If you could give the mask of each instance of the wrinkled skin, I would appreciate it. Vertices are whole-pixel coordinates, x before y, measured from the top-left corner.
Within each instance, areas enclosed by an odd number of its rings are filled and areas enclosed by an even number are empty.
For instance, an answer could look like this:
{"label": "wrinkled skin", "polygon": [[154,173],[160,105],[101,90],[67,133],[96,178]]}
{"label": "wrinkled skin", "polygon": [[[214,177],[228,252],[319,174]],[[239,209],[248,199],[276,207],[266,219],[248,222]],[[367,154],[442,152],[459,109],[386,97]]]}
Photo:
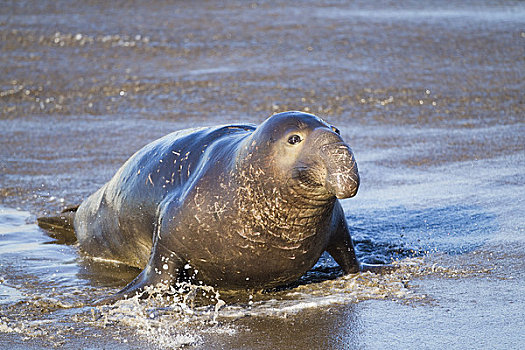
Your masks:
{"label": "wrinkled skin", "polygon": [[227,288],[265,288],[278,286],[295,281],[315,264],[324,251],[328,251],[346,273],[356,273],[359,268],[343,211],[338,199],[354,197],[359,185],[357,166],[350,148],[341,138],[338,130],[316,116],[299,112],[286,112],[272,116],[259,126],[237,125],[186,130],[170,134],[146,146],[130,158],[109,182],[83,202],[76,213],[74,224],[80,247],[90,255],[117,260],[144,269],[139,276],[121,291],[105,301],[111,301],[143,291],[146,286],[162,283],[172,285],[190,265],[196,279],[210,285]]}

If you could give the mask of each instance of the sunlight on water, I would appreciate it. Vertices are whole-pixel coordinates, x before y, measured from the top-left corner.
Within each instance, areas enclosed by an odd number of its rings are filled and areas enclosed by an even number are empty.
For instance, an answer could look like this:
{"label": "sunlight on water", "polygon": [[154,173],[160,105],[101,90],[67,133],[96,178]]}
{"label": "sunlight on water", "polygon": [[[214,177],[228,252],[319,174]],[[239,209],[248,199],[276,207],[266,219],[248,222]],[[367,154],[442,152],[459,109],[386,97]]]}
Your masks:
{"label": "sunlight on water", "polygon": [[[394,264],[396,269],[392,272],[380,275],[368,272],[300,286],[278,292],[266,293],[238,293],[224,292],[225,300],[237,299],[236,302],[223,302],[221,293],[210,287],[184,285],[182,289],[165,291],[163,296],[152,296],[142,301],[136,297],[116,302],[115,304],[96,308],[92,312],[97,325],[103,327],[124,326],[134,329],[136,334],[162,347],[177,345],[199,344],[206,335],[213,334],[235,335],[237,330],[233,321],[248,317],[271,317],[286,318],[310,309],[316,309],[349,304],[367,300],[392,300],[403,303],[432,303],[433,299],[415,290],[412,284],[412,279],[432,275],[438,275],[442,278],[457,278],[490,273],[490,270],[474,270],[447,268],[432,264],[424,258],[407,258]],[[162,292],[162,290],[152,289],[152,292]]]}
{"label": "sunlight on water", "polygon": [[320,11],[317,15],[322,17],[335,18],[345,18],[360,17],[368,19],[383,20],[408,20],[417,21],[440,20],[452,20],[489,21],[499,22],[497,21],[515,21],[520,22],[523,20],[524,8],[517,12],[503,7],[495,7],[489,11],[472,8],[466,9],[435,9],[431,10],[419,9],[409,9],[383,10],[379,9],[369,10],[364,9],[344,10],[326,10]]}

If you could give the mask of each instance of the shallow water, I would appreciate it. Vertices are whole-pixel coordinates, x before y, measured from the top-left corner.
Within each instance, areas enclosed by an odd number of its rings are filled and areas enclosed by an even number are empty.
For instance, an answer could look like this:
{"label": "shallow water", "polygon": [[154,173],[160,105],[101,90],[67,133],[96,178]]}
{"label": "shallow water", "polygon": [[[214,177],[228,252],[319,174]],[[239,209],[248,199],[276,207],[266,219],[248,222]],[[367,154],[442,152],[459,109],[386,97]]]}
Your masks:
{"label": "shallow water", "polygon": [[[524,123],[525,39],[525,5],[513,1],[404,2],[402,8],[391,2],[304,2],[300,8],[289,2],[182,2],[154,1],[145,5],[126,3],[113,6],[92,2],[29,1],[2,4],[0,31],[0,348],[110,348],[281,349],[474,348],[515,349],[524,348],[525,242],[524,205],[525,171]],[[272,113],[292,109],[314,112],[337,126],[353,149],[359,166],[362,184],[357,197],[342,202],[360,259],[370,263],[394,261],[398,268],[391,273],[345,276],[327,255],[293,287],[266,292],[232,294],[203,287],[188,287],[168,300],[128,301],[94,309],[89,302],[114,292],[131,280],[139,271],[83,256],[75,245],[58,244],[34,224],[37,216],[53,214],[68,205],[78,203],[108,180],[130,155],[147,143],[171,131],[195,126],[239,122],[259,123]]]}

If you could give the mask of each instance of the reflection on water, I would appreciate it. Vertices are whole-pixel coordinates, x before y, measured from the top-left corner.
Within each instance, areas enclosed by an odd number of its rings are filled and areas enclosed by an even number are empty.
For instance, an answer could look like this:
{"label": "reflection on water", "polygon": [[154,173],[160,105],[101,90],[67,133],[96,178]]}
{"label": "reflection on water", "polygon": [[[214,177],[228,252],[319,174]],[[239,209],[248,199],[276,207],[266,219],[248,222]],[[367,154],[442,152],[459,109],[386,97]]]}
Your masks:
{"label": "reflection on water", "polygon": [[23,299],[23,295],[15,288],[7,286],[4,280],[3,280],[1,281],[0,282],[0,304],[5,304],[18,302],[19,300]]}
{"label": "reflection on water", "polygon": [[459,20],[499,22],[501,21],[520,22],[523,20],[522,13],[513,11],[511,9],[501,6],[495,6],[489,9],[471,6],[468,8],[458,8],[442,9],[444,8],[430,10],[422,8],[388,9],[364,9],[361,7],[350,10],[332,9],[325,9],[315,14],[318,16],[332,18],[347,18],[360,17],[372,20],[406,21],[427,22],[430,20],[438,21]]}
{"label": "reflection on water", "polygon": [[365,211],[360,215],[354,213],[346,219],[352,224],[353,236],[360,259],[368,263],[387,263],[393,260],[398,260],[410,256],[420,256],[433,252],[437,252],[449,254],[461,254],[473,251],[479,248],[498,228],[495,215],[484,212],[484,209],[478,206],[464,206],[461,205],[420,209],[410,209],[403,207],[391,207],[379,210]]}

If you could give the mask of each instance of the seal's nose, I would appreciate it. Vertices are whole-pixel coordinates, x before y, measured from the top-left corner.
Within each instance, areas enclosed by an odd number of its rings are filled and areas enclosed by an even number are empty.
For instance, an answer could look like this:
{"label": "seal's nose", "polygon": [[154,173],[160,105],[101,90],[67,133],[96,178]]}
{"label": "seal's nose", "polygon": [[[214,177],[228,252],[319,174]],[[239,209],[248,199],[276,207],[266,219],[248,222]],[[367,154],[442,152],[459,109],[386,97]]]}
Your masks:
{"label": "seal's nose", "polygon": [[357,165],[353,154],[349,146],[343,142],[326,144],[320,148],[321,156],[324,159],[327,172],[326,177],[326,189],[340,199],[352,197],[356,195],[360,182]]}

